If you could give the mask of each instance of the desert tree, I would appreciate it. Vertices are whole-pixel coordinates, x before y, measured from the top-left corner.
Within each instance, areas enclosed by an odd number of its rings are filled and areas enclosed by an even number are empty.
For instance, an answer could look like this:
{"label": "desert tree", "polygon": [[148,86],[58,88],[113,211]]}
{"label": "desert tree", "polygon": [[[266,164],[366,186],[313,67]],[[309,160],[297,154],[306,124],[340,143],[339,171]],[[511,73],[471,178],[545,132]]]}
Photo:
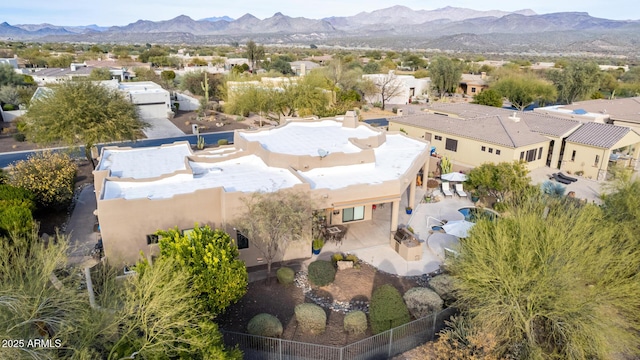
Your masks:
{"label": "desert tree", "polygon": [[261,45],[257,45],[252,39],[246,43],[247,53],[247,58],[250,63],[250,68],[252,72],[255,71],[257,63],[264,58],[265,54],[265,48]]}
{"label": "desert tree", "polygon": [[267,273],[270,277],[272,262],[282,256],[287,247],[292,243],[303,241],[309,238],[311,231],[311,223],[313,206],[310,197],[302,192],[294,191],[273,191],[271,192],[256,192],[247,197],[243,198],[245,209],[244,213],[236,220],[236,226],[251,242],[261,253],[267,263]]}
{"label": "desert tree", "polygon": [[12,66],[7,64],[0,64],[0,86],[4,86],[9,85],[13,86],[20,85],[24,84],[24,76],[19,74],[15,72]]}
{"label": "desert tree", "polygon": [[536,102],[542,104],[554,101],[557,96],[554,86],[546,81],[529,74],[521,74],[501,78],[494,83],[491,88],[510,101],[513,107],[522,112],[528,106]]}
{"label": "desert tree", "polygon": [[598,65],[593,62],[580,62],[575,61],[567,63],[562,69],[554,69],[548,72],[547,76],[557,88],[558,100],[569,105],[575,101],[587,99],[599,88],[600,72]]}
{"label": "desert tree", "polygon": [[135,140],[148,124],[140,120],[136,107],[119,92],[108,88],[100,84],[87,81],[73,82],[69,81],[61,84],[33,100],[24,116],[26,125],[24,131],[28,139],[40,144],[64,143],[70,146],[83,145],[86,157],[95,167],[91,154],[91,148],[100,143],[115,141]]}
{"label": "desert tree", "polygon": [[109,68],[94,68],[91,72],[87,78],[87,80],[93,81],[110,80],[112,79],[111,74]]}
{"label": "desert tree", "polygon": [[503,99],[501,95],[496,91],[492,89],[487,89],[474,96],[473,103],[483,105],[497,107],[502,107],[503,103]]}
{"label": "desert tree", "polygon": [[429,65],[429,71],[433,89],[434,89],[441,99],[446,93],[454,93],[459,85],[461,78],[462,71],[459,65],[449,58],[443,57],[436,57]]}
{"label": "desert tree", "polygon": [[634,242],[622,241],[616,222],[607,221],[599,207],[594,205],[584,205],[566,199],[538,198],[510,209],[511,215],[495,221],[485,219],[477,222],[469,237],[460,244],[458,256],[451,260],[450,268],[456,281],[458,303],[455,305],[467,313],[473,326],[481,332],[495,333],[500,357],[512,355],[522,359],[558,358],[563,359],[613,358],[621,354],[634,356],[638,354],[640,315],[640,277],[640,248]]}
{"label": "desert tree", "polygon": [[380,94],[382,105],[382,110],[384,110],[387,102],[393,98],[393,97],[401,95],[403,92],[403,84],[397,77],[394,73],[390,72],[389,74],[384,75],[374,78],[373,80],[378,90],[378,94]]}
{"label": "desert tree", "polygon": [[514,162],[488,163],[483,164],[473,169],[469,172],[467,182],[470,188],[475,188],[480,194],[493,196],[500,201],[507,201],[518,197],[529,189],[530,178],[528,176],[528,170],[523,162],[515,161]]}
{"label": "desert tree", "polygon": [[225,308],[239,300],[246,292],[248,274],[244,262],[238,259],[239,251],[228,234],[220,229],[212,229],[208,226],[199,227],[197,223],[193,230],[187,234],[183,234],[178,228],[158,232],[162,237],[159,242],[161,257],[173,259],[178,268],[186,271],[189,275],[189,282],[199,298],[198,305],[214,316],[222,312]]}

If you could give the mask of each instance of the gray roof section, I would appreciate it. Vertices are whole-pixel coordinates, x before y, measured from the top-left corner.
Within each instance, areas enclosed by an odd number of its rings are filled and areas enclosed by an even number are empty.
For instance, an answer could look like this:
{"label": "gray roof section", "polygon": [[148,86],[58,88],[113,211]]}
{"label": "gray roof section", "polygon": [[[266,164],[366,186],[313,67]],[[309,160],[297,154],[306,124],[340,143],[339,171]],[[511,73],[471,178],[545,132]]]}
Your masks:
{"label": "gray roof section", "polygon": [[472,118],[483,117],[491,115],[500,115],[507,114],[507,116],[512,115],[514,111],[501,108],[482,105],[466,103],[429,103],[425,110],[432,112],[440,112],[454,115],[463,118]]}
{"label": "gray roof section", "polygon": [[419,127],[426,129],[459,136],[512,148],[516,148],[548,141],[548,139],[538,134],[531,131],[525,122],[521,121],[515,121],[509,118],[510,111],[499,115],[493,115],[469,119],[463,119],[447,116],[431,114],[419,114],[403,116],[390,119],[390,121]]}
{"label": "gray roof section", "polygon": [[627,127],[623,127],[609,124],[604,124],[592,122],[584,124],[569,136],[565,141],[601,148],[610,148],[614,145],[628,133],[633,130]]}
{"label": "gray roof section", "polygon": [[590,100],[578,102],[568,105],[562,107],[570,110],[583,109],[591,113],[597,113],[607,115],[613,120],[616,120],[640,123],[640,97],[613,99],[610,100],[606,99]]}
{"label": "gray roof section", "polygon": [[529,111],[530,112],[523,112],[518,114],[528,126],[530,130],[544,135],[560,137],[566,136],[566,135],[580,126],[581,122],[577,120],[542,114]]}
{"label": "gray roof section", "polygon": [[75,71],[70,68],[51,68],[43,69],[31,74],[32,76],[37,77],[61,76],[74,75],[89,75],[94,68],[92,67],[86,67],[82,66],[83,67],[77,67]]}

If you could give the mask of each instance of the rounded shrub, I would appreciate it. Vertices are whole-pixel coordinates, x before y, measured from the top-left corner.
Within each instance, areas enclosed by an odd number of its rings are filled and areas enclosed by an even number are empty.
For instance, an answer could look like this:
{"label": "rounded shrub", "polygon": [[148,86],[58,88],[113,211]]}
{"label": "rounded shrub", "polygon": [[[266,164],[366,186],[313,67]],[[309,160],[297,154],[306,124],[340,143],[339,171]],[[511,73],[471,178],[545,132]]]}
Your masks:
{"label": "rounded shrub", "polygon": [[15,133],[12,138],[18,142],[23,142],[27,139],[26,138],[25,134],[21,133]]}
{"label": "rounded shrub", "polygon": [[319,334],[325,332],[327,318],[325,310],[321,307],[315,304],[309,303],[304,303],[296,306],[294,311],[297,322],[303,332],[315,334]]}
{"label": "rounded shrub", "polygon": [[336,270],[331,262],[321,260],[317,260],[308,265],[308,278],[310,282],[317,286],[324,286],[329,284],[334,281],[335,277]]}
{"label": "rounded shrub", "polygon": [[353,335],[365,333],[368,327],[367,318],[365,313],[361,311],[352,311],[347,314],[344,319],[344,330],[348,333]]}
{"label": "rounded shrub", "polygon": [[283,328],[282,324],[279,319],[274,316],[270,314],[265,313],[261,313],[253,317],[249,322],[247,326],[247,330],[249,334],[268,337],[280,337],[283,332]]}
{"label": "rounded shrub", "polygon": [[443,301],[437,293],[430,289],[422,287],[414,287],[406,292],[403,297],[409,311],[414,318],[421,318],[433,313],[441,310],[443,306]]}
{"label": "rounded shrub", "polygon": [[445,301],[451,301],[455,300],[454,293],[455,289],[453,279],[450,275],[442,274],[436,276],[432,278],[428,281],[429,286]]}
{"label": "rounded shrub", "polygon": [[398,290],[391,285],[385,284],[376,289],[372,295],[370,306],[369,319],[373,334],[377,334],[409,322],[410,318],[409,312]]}
{"label": "rounded shrub", "polygon": [[277,270],[276,275],[279,283],[284,285],[288,285],[293,284],[295,275],[295,273],[293,269],[286,267],[282,267]]}

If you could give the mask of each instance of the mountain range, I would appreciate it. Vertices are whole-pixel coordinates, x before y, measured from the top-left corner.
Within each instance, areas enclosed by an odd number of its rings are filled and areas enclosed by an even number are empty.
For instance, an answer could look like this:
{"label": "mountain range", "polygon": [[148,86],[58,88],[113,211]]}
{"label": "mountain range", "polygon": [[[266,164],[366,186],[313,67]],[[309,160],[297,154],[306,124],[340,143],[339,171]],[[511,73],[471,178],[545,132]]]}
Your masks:
{"label": "mountain range", "polygon": [[20,40],[34,40],[46,42],[117,42],[121,43],[142,42],[165,43],[225,43],[250,39],[266,43],[305,44],[309,43],[348,46],[381,46],[411,48],[443,42],[438,39],[448,39],[453,43],[441,49],[461,50],[469,38],[477,38],[481,42],[500,40],[496,48],[518,46],[530,38],[545,36],[549,40],[540,42],[543,50],[554,48],[561,42],[573,44],[577,41],[603,45],[581,51],[610,51],[613,47],[633,52],[640,41],[640,21],[622,21],[597,18],[581,12],[571,12],[540,14],[528,9],[513,12],[497,11],[479,11],[465,8],[447,7],[434,10],[413,10],[404,6],[393,6],[387,8],[345,17],[330,17],[322,19],[310,19],[302,17],[290,17],[278,12],[268,18],[260,19],[250,14],[235,19],[225,16],[196,20],[184,15],[161,21],[138,20],[125,26],[100,27],[95,25],[79,26],[57,26],[49,24],[0,24],[0,38]]}

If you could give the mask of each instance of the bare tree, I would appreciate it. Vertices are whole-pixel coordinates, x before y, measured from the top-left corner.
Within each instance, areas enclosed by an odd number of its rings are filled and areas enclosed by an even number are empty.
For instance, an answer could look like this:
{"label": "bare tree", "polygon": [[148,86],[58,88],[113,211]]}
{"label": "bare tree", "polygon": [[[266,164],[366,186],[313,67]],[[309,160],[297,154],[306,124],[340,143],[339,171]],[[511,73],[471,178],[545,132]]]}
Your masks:
{"label": "bare tree", "polygon": [[305,234],[310,235],[313,206],[310,197],[306,194],[294,191],[273,191],[254,193],[248,197],[243,199],[246,209],[245,213],[238,219],[236,225],[240,230],[262,254],[267,263],[267,275],[269,278],[271,271],[271,266],[275,258],[285,250],[290,242],[302,241],[306,238]]}
{"label": "bare tree", "polygon": [[403,90],[402,88],[402,84],[394,73],[390,72],[390,73],[381,77],[375,78],[374,82],[377,87],[382,99],[382,110],[386,109],[385,108],[386,102],[392,98],[401,94]]}

